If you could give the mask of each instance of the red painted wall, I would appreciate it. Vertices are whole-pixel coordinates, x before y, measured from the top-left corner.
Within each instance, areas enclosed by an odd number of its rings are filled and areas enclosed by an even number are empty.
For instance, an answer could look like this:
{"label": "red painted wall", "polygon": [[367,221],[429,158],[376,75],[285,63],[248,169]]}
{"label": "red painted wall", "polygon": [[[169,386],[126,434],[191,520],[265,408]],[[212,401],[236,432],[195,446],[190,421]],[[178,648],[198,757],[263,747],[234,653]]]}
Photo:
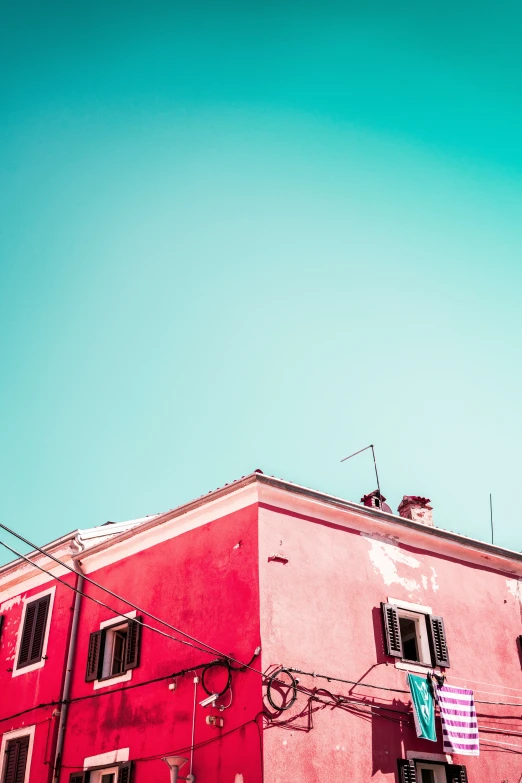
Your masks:
{"label": "red painted wall", "polygon": [[[266,703],[260,675],[250,671],[233,673],[233,699],[227,711],[196,707],[194,770],[198,783],[321,783],[325,780],[396,782],[397,760],[410,751],[442,753],[442,744],[416,740],[408,694],[383,689],[406,689],[406,675],[385,652],[379,603],[391,598],[429,606],[445,620],[451,665],[447,671],[449,683],[473,689],[476,701],[509,701],[521,706],[477,704],[481,734],[480,758],[454,756],[454,762],[467,765],[470,783],[519,783],[522,766],[522,672],[517,638],[521,631],[520,583],[506,573],[460,559],[392,538],[411,535],[392,523],[388,538],[371,532],[374,517],[326,507],[322,516],[313,500],[298,498],[299,512],[289,512],[297,503],[292,493],[282,493],[279,508],[253,504],[92,572],[94,579],[228,655],[246,662],[260,643],[264,650],[253,666],[260,671],[283,665],[379,687],[366,688],[300,675],[300,685],[329,702],[335,693],[352,698],[358,703],[335,707],[309,701],[301,692],[293,709],[278,715]],[[190,755],[194,694],[193,673],[178,677],[176,691],[169,691],[169,680],[148,681],[212,661],[216,657],[142,629],[141,661],[129,682],[96,690],[84,680],[89,634],[115,614],[83,598],[62,769],[59,781],[66,783],[72,771],[83,768],[84,758],[126,747],[135,765],[134,783],[168,782],[168,770],[159,757],[172,754]],[[21,615],[22,603],[8,605],[0,653],[0,718],[60,698],[74,595],[57,583],[46,664],[43,669],[13,678],[10,672]],[[37,724],[30,783],[49,781],[57,725],[52,706],[1,723],[0,732]],[[129,608],[85,582],[84,590],[124,613]],[[210,713],[225,718],[222,731],[206,725]],[[391,708],[371,713],[367,705]],[[197,703],[206,695],[198,684]],[[262,723],[263,708],[273,719]],[[49,583],[28,592],[38,595]]]}
{"label": "red painted wall", "polygon": [[[92,573],[91,577],[167,621],[240,661],[249,661],[260,640],[259,614],[257,519],[257,506],[251,506],[142,551]],[[212,660],[216,657],[161,637],[146,628],[142,629],[141,660],[124,692],[111,693],[112,687],[94,691],[93,684],[84,682],[89,634],[99,628],[100,622],[111,617],[111,612],[83,599],[71,698],[96,695],[92,698],[70,704],[61,779],[68,782],[70,771],[83,768],[83,758],[121,748],[130,748],[130,759],[135,760],[135,783],[169,781],[168,769],[162,761],[148,758],[180,752],[187,757],[190,753],[194,692],[193,673],[179,678],[174,692],[168,690],[168,680],[135,688],[139,683]],[[261,783],[260,737],[254,719],[263,706],[260,677],[248,671],[233,673],[233,699],[231,707],[223,712],[196,706],[195,744],[209,743],[195,749],[194,768],[198,783],[231,783],[239,773],[247,783]],[[84,591],[105,601],[122,613],[129,609],[86,583]],[[205,721],[208,714],[222,715],[225,723],[222,731],[208,726]],[[197,692],[198,702],[206,696],[199,684]],[[214,683],[224,672],[214,672]],[[181,773],[188,774],[188,764]]]}
{"label": "red painted wall", "polygon": [[[506,732],[518,732],[518,737],[482,731],[480,757],[454,756],[454,763],[466,765],[470,783],[519,783],[522,767],[522,673],[516,638],[521,632],[521,604],[506,582],[511,576],[413,547],[400,546],[391,538],[372,538],[359,533],[360,519],[346,510],[343,521],[349,531],[326,522],[313,510],[314,522],[306,518],[306,504],[302,502],[304,516],[260,509],[260,570],[261,630],[264,666],[281,664],[312,672],[399,689],[407,688],[405,672],[394,667],[395,660],[385,655],[380,605],[390,597],[428,606],[445,620],[451,666],[447,671],[448,683],[473,689],[476,700],[518,702],[520,707],[477,705],[480,725]],[[324,707],[312,704],[311,726],[306,697],[300,694],[294,709],[274,718],[287,722],[281,727],[273,726],[265,732],[265,780],[274,783],[320,783],[327,780],[391,782],[397,780],[397,760],[410,750],[442,754],[442,742],[433,743],[415,738],[409,695],[303,677],[299,684],[308,689],[321,688],[356,699],[411,713],[407,723],[397,723],[398,713],[382,711],[382,717],[357,709]],[[268,558],[279,551],[289,560],[286,565]],[[487,741],[514,743],[517,747],[487,745]]]}
{"label": "red painted wall", "polygon": [[[74,593],[65,586],[55,582],[48,582],[38,587],[23,591],[17,597],[2,604],[2,598],[0,594],[0,612],[5,616],[0,647],[0,719],[28,710],[35,705],[59,701],[61,697],[74,599]],[[56,589],[50,625],[46,662],[42,668],[13,677],[10,670],[14,668],[17,637],[22,619],[23,598],[37,595],[54,585]],[[30,711],[6,720],[0,720],[0,734],[36,725],[29,783],[41,783],[51,778],[58,719],[55,706]],[[71,574],[62,578],[71,585],[75,585],[76,577]]]}

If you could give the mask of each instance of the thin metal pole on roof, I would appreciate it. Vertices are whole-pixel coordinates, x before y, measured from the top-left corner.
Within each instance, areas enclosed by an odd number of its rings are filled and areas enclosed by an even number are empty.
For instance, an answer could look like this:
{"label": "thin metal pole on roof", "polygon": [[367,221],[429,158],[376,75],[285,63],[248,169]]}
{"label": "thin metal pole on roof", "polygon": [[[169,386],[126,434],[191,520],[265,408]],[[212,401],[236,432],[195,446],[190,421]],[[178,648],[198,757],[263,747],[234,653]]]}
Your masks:
{"label": "thin metal pole on roof", "polygon": [[382,508],[382,496],[380,488],[380,484],[378,474],[374,445],[370,443],[370,445],[359,450],[345,458],[340,461],[342,462],[346,461],[359,454],[371,448],[373,458],[375,473],[376,475],[377,487]]}
{"label": "thin metal pole on roof", "polygon": [[492,495],[490,492],[490,517],[491,531],[492,545],[494,542],[494,535],[493,520],[492,499]]}

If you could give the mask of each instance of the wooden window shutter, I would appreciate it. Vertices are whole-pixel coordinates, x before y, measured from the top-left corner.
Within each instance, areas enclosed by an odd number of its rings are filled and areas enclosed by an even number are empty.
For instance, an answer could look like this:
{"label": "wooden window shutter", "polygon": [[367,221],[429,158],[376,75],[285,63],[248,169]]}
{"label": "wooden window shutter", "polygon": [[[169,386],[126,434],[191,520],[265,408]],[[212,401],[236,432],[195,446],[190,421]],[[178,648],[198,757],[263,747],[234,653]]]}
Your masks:
{"label": "wooden window shutter", "polygon": [[125,654],[125,671],[138,667],[140,654],[141,624],[143,618],[141,616],[136,618],[139,622],[133,620],[129,620],[128,625],[128,629],[127,642]]}
{"label": "wooden window shutter", "polygon": [[24,736],[14,740],[8,741],[6,749],[6,759],[4,779],[4,783],[24,783],[28,755],[29,743],[29,736]]}
{"label": "wooden window shutter", "polygon": [[121,765],[118,771],[117,783],[131,783],[132,777],[132,765],[133,767],[131,760]]}
{"label": "wooden window shutter", "polygon": [[0,641],[1,641],[3,625],[4,621],[4,615],[0,615]]}
{"label": "wooden window shutter", "polygon": [[448,783],[468,783],[467,771],[465,766],[455,765],[448,765],[446,771],[447,779]]}
{"label": "wooden window shutter", "polygon": [[105,630],[100,630],[90,634],[89,642],[87,663],[85,680],[88,682],[100,679],[103,662],[103,650],[105,643]]}
{"label": "wooden window shutter", "polygon": [[76,772],[71,774],[69,779],[69,783],[89,783],[90,775],[89,770],[84,772]]}
{"label": "wooden window shutter", "polygon": [[413,761],[402,759],[398,759],[398,765],[399,783],[417,783],[417,778],[416,774],[415,765]]}
{"label": "wooden window shutter", "polygon": [[443,618],[439,616],[426,615],[430,645],[432,656],[432,664],[447,668],[449,668],[450,664]]}
{"label": "wooden window shutter", "polygon": [[382,612],[386,644],[386,650],[388,655],[403,658],[403,647],[400,632],[399,619],[397,609],[393,604],[381,603]]}
{"label": "wooden window shutter", "polygon": [[41,598],[31,602],[26,605],[24,623],[18,661],[18,668],[24,667],[40,661],[42,657],[43,645],[47,622],[48,611],[50,603],[50,595],[46,595]]}

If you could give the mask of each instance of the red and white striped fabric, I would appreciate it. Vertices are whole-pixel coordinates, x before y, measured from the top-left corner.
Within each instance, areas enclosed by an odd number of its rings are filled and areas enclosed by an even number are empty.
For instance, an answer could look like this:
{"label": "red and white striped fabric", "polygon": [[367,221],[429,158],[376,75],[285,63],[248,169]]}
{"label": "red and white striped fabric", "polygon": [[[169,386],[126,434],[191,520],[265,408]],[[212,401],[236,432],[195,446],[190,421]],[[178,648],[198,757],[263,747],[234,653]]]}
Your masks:
{"label": "red and white striped fabric", "polygon": [[477,719],[474,702],[473,691],[448,685],[436,688],[437,700],[439,704],[443,733],[443,749],[445,753],[456,753],[462,755],[479,756],[479,739]]}

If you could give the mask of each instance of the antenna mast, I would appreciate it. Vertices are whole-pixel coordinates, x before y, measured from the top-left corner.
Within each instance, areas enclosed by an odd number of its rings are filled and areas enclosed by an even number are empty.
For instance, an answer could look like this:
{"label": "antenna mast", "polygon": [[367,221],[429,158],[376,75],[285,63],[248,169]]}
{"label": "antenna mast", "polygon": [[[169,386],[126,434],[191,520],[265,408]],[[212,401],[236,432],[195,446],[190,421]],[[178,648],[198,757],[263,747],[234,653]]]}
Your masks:
{"label": "antenna mast", "polygon": [[341,462],[346,461],[359,454],[371,448],[373,459],[375,472],[380,501],[382,502],[382,494],[380,489],[380,485],[378,473],[375,452],[374,444],[370,444],[370,445],[342,459]]}

